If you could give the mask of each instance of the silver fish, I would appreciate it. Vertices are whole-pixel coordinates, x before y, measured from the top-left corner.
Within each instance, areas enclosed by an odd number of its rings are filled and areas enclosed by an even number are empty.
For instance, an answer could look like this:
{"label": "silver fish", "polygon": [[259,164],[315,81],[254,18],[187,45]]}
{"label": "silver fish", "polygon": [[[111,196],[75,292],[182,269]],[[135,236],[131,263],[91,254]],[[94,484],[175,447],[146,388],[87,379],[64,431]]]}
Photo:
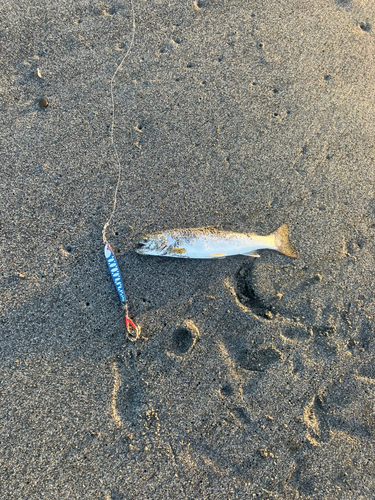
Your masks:
{"label": "silver fish", "polygon": [[261,236],[251,233],[245,234],[223,231],[212,228],[182,229],[172,230],[168,230],[161,233],[148,235],[141,239],[138,243],[137,253],[144,255],[199,259],[203,259],[224,258],[228,256],[239,255],[258,257],[257,250],[264,249],[272,249],[290,257],[296,257],[296,253],[294,248],[290,242],[288,229],[285,223],[279,229],[267,236]]}

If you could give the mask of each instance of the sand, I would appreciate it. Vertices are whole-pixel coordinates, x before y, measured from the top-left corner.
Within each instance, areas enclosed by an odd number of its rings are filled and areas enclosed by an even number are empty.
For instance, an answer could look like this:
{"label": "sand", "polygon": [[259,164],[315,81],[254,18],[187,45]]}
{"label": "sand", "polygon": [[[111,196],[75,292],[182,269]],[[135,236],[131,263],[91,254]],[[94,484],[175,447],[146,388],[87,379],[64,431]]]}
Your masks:
{"label": "sand", "polygon": [[[123,167],[117,209],[107,236],[121,267],[132,318],[142,326],[142,338],[134,344],[127,339],[122,308],[105,264],[101,230],[110,213],[118,173],[110,139],[111,113],[110,80],[131,42],[132,14],[130,1],[21,1],[1,2],[0,225],[1,232],[0,405],[0,497],[6,499],[242,499],[375,499],[374,438],[375,434],[374,245],[375,222],[374,159],[375,4],[359,0],[182,1],[134,0],[136,25],[135,44],[115,81],[115,139]],[[224,230],[268,234],[286,222],[299,255],[295,260],[265,249],[259,259],[240,257],[211,261],[154,258],[135,254],[134,247],[140,235],[172,228],[214,226]]]}

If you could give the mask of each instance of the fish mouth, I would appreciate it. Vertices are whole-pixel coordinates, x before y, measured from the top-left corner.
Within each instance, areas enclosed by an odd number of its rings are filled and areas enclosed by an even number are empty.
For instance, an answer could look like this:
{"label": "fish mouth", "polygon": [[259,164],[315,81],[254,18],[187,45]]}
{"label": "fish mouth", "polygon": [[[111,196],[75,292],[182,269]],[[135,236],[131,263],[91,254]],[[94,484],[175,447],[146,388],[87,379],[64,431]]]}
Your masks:
{"label": "fish mouth", "polygon": [[[139,241],[136,246],[135,251],[140,254],[144,254],[147,253],[148,248],[147,247],[147,243],[145,242]],[[168,247],[168,243],[162,247],[159,251],[160,253],[164,252],[167,247]]]}
{"label": "fish mouth", "polygon": [[146,248],[146,243],[142,241],[138,241],[136,245],[135,251],[140,254],[143,254]]}
{"label": "fish mouth", "polygon": [[135,251],[140,254],[148,254],[157,255],[161,254],[165,251],[168,246],[168,241],[165,237],[161,239],[159,236],[155,238],[151,236],[145,236],[139,240],[136,244]]}

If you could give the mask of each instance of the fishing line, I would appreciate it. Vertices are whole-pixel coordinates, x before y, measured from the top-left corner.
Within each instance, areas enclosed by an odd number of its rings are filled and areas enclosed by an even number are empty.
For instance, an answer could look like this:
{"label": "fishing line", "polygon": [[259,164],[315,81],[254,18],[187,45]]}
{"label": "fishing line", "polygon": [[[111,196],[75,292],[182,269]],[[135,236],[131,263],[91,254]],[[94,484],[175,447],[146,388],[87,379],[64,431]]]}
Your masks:
{"label": "fishing line", "polygon": [[[105,258],[114,283],[120,299],[124,307],[125,313],[125,323],[129,339],[134,342],[140,337],[140,328],[129,318],[128,311],[128,307],[123,283],[119,266],[115,256],[106,238],[108,228],[116,211],[117,205],[117,197],[120,184],[122,171],[120,158],[114,138],[115,112],[115,106],[113,90],[116,76],[121,69],[125,60],[127,59],[134,45],[136,27],[134,5],[133,0],[130,0],[132,15],[132,31],[131,40],[128,48],[120,63],[117,67],[111,79],[110,86],[112,119],[110,131],[110,137],[115,156],[116,165],[118,170],[117,181],[113,199],[112,211],[102,230],[102,236],[104,245]],[[134,328],[134,333],[130,328]]]}

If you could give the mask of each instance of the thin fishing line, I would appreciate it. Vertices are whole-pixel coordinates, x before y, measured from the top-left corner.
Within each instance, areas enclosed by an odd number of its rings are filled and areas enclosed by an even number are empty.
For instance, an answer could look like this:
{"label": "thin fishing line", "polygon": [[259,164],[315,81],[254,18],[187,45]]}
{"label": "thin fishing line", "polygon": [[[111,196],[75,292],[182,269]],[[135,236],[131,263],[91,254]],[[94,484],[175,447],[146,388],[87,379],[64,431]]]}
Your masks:
{"label": "thin fishing line", "polygon": [[113,206],[112,211],[108,219],[103,228],[102,234],[103,238],[103,243],[107,243],[106,236],[107,230],[115,213],[117,205],[117,198],[121,177],[121,172],[122,172],[120,159],[114,138],[115,112],[115,106],[113,89],[117,73],[120,71],[124,62],[130,54],[131,50],[134,45],[135,33],[136,29],[135,16],[134,5],[133,0],[130,0],[132,13],[132,32],[130,44],[125,54],[113,75],[110,82],[111,101],[112,121],[110,131],[110,137],[112,146],[115,154],[116,164],[118,168],[118,173],[117,182],[114,195],[113,202]]}

